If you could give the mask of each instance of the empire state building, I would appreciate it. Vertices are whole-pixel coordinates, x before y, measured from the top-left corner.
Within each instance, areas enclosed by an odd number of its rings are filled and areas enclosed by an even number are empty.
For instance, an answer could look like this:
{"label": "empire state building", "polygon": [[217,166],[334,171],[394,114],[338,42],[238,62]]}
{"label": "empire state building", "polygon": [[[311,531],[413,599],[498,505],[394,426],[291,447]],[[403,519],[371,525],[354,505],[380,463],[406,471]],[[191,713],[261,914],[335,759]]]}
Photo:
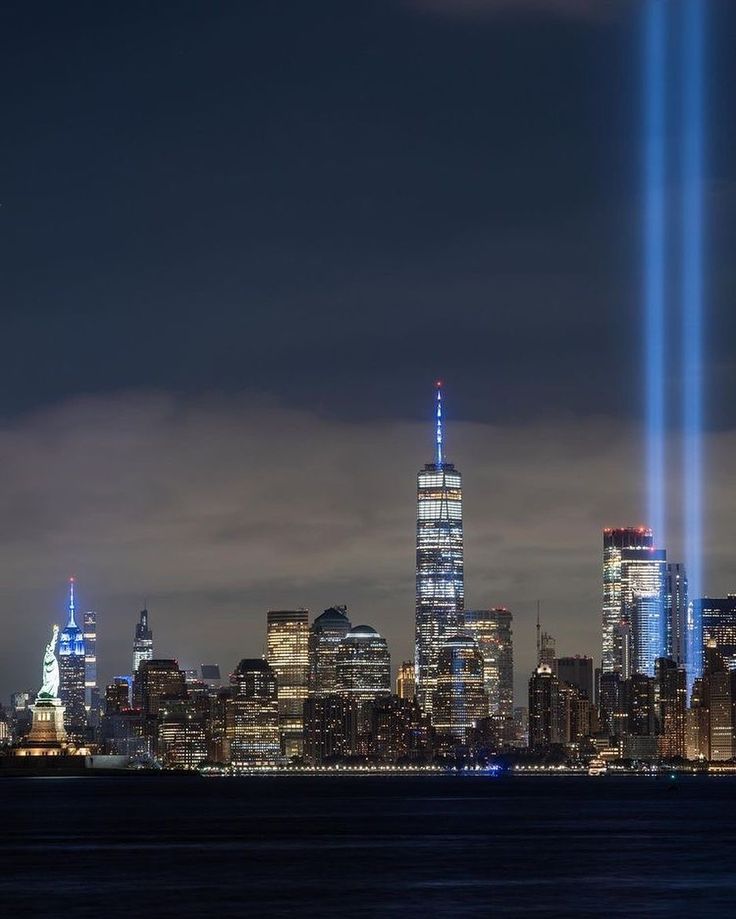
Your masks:
{"label": "empire state building", "polygon": [[431,713],[437,678],[438,658],[444,642],[456,634],[461,621],[464,604],[462,494],[461,476],[453,464],[445,462],[443,451],[442,385],[438,381],[436,397],[436,448],[435,461],[424,466],[417,477],[416,576],[416,628],[415,663],[418,701],[425,712]]}

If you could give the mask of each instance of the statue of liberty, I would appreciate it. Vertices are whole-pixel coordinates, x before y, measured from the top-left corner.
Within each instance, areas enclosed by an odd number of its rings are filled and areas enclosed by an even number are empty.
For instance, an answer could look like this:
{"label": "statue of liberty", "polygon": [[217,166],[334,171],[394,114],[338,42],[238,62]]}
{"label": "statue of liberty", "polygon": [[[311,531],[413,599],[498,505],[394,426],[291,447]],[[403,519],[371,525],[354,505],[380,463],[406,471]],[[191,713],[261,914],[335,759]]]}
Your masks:
{"label": "statue of liberty", "polygon": [[51,641],[47,644],[43,661],[42,685],[37,698],[40,700],[54,700],[58,698],[59,684],[59,667],[57,659],[55,655],[55,650],[59,629],[58,625],[54,624]]}

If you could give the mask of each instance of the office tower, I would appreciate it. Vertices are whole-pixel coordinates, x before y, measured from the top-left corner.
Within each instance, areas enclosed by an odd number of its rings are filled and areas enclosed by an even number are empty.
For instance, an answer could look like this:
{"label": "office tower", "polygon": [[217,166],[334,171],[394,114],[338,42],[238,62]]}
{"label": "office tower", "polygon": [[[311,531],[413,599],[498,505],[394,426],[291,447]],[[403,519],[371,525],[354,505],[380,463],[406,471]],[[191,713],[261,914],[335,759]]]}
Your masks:
{"label": "office tower", "polygon": [[116,677],[112,682],[106,686],[104,708],[105,714],[115,714],[130,708],[130,687],[128,681],[122,678]]}
{"label": "office tower", "polygon": [[550,666],[543,662],[536,669],[529,680],[529,749],[534,752],[546,752],[552,745],[561,744],[559,683]]}
{"label": "office tower", "polygon": [[18,741],[25,737],[31,730],[33,713],[31,707],[35,699],[35,694],[28,690],[11,693],[10,705],[11,731],[14,740]]}
{"label": "office tower", "polygon": [[226,731],[229,742],[231,762],[236,765],[272,765],[278,763],[282,758],[278,695],[276,675],[272,667],[263,659],[242,659],[231,677],[233,695],[226,705]]}
{"label": "office tower", "polygon": [[462,490],[461,476],[452,463],[446,463],[444,453],[441,385],[437,384],[436,402],[436,446],[435,461],[424,466],[417,476],[416,581],[415,665],[417,676],[417,696],[422,709],[431,714],[437,678],[438,659],[446,638],[456,635],[464,605]]}
{"label": "office tower", "polygon": [[149,743],[149,752],[156,753],[156,744],[159,713],[164,706],[174,700],[185,700],[187,696],[185,676],[175,659],[141,659],[134,677],[133,696],[134,707],[142,712],[144,733]]}
{"label": "office tower", "polygon": [[702,622],[702,645],[705,649],[711,644],[723,657],[726,669],[731,670],[736,669],[736,594],[730,594],[724,598],[700,598],[694,601],[696,612],[694,619]]}
{"label": "office tower", "polygon": [[97,636],[97,615],[95,611],[86,611],[83,617],[83,634],[85,654],[85,705],[88,715],[91,711],[93,699],[97,686],[96,640]]}
{"label": "office tower", "polygon": [[[644,674],[653,678],[656,659],[665,655],[666,631],[665,625],[666,551],[651,547],[621,550],[620,564],[622,621],[631,627],[632,647],[631,674]],[[627,678],[626,654],[622,650],[620,658],[622,674]]]}
{"label": "office tower", "polygon": [[559,681],[577,687],[591,703],[594,699],[593,692],[593,658],[577,655],[573,657],[563,657],[555,659],[552,668]]}
{"label": "office tower", "polygon": [[416,699],[391,696],[373,705],[372,709],[371,732],[371,754],[385,763],[415,762],[416,763],[427,762],[431,755],[432,741],[432,728],[430,718],[421,711]]}
{"label": "office tower", "polygon": [[144,660],[149,660],[153,659],[153,634],[149,624],[149,615],[148,610],[144,608],[140,613],[139,621],[136,625],[133,647],[133,675],[138,671],[140,663]]}
{"label": "office tower", "polygon": [[207,759],[208,746],[207,737],[207,724],[205,716],[197,709],[192,701],[173,700],[165,703],[161,710],[158,723],[157,750],[163,766],[167,768],[193,770]]}
{"label": "office tower", "polygon": [[687,666],[688,596],[688,584],[684,566],[680,563],[668,563],[665,572],[665,621],[666,633],[665,656],[673,660],[677,666]]}
{"label": "office tower", "polygon": [[309,659],[308,648],[309,632],[308,611],[303,609],[294,611],[269,611],[267,615],[267,661],[276,674],[279,710],[284,750],[287,759],[301,756],[303,749],[303,706],[308,694],[309,670]]}
{"label": "office tower", "polygon": [[599,707],[600,711],[601,731],[612,738],[617,738],[626,733],[628,723],[627,706],[625,690],[625,683],[620,674],[616,672],[601,673],[600,687],[599,691],[600,695]]}
{"label": "office tower", "polygon": [[456,635],[445,639],[437,660],[434,696],[432,706],[432,721],[437,733],[438,744],[447,751],[458,745],[467,745],[470,732],[479,720],[488,716],[488,698],[485,690],[482,654],[475,640],[468,635]]}
{"label": "office tower", "polygon": [[624,617],[623,596],[621,575],[622,551],[627,550],[638,550],[643,551],[653,548],[653,535],[651,529],[639,527],[609,528],[603,531],[603,597],[602,620],[602,673],[616,672],[623,673],[622,649],[616,639],[616,630]]}
{"label": "office tower", "polygon": [[686,734],[685,738],[686,750],[685,755],[688,760],[709,759],[709,723],[707,702],[705,698],[703,678],[696,678],[694,682],[690,700],[690,706],[686,711]]}
{"label": "office tower", "polygon": [[503,607],[487,610],[465,610],[462,615],[462,630],[475,639],[483,657],[485,690],[489,701],[489,713],[493,720],[498,741],[509,742],[513,739],[513,670],[512,613]]}
{"label": "office tower", "polygon": [[320,765],[344,761],[355,756],[358,749],[358,725],[359,707],[357,702],[351,698],[330,694],[319,696],[310,696],[304,704],[304,759],[308,765]]}
{"label": "office tower", "polygon": [[314,620],[309,633],[309,693],[316,695],[328,695],[336,692],[336,654],[339,643],[348,633],[352,626],[347,614],[347,606],[336,606],[328,609]]}
{"label": "office tower", "polygon": [[519,746],[528,747],[529,714],[528,708],[523,706],[516,706],[513,711],[514,727],[514,742],[515,746]]}
{"label": "office tower", "polygon": [[670,658],[661,658],[657,660],[655,670],[658,730],[659,734],[659,754],[665,758],[685,758],[685,734],[687,693],[685,669]]}
{"label": "office tower", "polygon": [[628,699],[628,734],[638,736],[654,736],[656,731],[655,690],[655,678],[639,673],[633,675],[627,682],[626,691]]}
{"label": "office tower", "polygon": [[403,661],[398,670],[396,681],[396,693],[399,698],[407,700],[411,700],[415,698],[416,694],[416,684],[414,663],[411,661]]}
{"label": "office tower", "polygon": [[336,690],[338,695],[352,699],[358,704],[359,720],[358,728],[361,733],[370,726],[370,707],[378,699],[389,696],[391,691],[391,678],[390,655],[386,641],[372,626],[360,625],[352,629],[338,645],[335,659],[336,675]]}
{"label": "office tower", "polygon": [[87,715],[85,705],[85,652],[83,631],[75,622],[75,611],[74,578],[70,578],[70,588],[67,624],[59,636],[58,657],[60,681],[59,686],[59,697],[64,705],[64,725],[69,736],[74,740],[79,741],[84,737],[87,723]]}

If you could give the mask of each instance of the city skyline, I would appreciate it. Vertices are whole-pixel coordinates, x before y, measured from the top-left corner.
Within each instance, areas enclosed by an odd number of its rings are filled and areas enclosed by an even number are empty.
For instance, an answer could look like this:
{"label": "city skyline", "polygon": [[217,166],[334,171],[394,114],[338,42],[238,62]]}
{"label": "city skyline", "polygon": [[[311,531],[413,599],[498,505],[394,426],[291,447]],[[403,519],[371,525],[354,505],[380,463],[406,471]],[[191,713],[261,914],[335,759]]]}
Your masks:
{"label": "city skyline", "polygon": [[[603,609],[603,644],[596,647],[583,647],[581,642],[574,646],[558,645],[558,656],[585,654],[600,662],[603,650],[603,671],[614,669],[626,676],[638,672],[653,676],[655,659],[663,654],[667,647],[675,647],[667,639],[669,623],[664,605],[668,570],[672,567],[672,561],[668,567],[666,549],[656,549],[656,536],[649,527],[640,526],[618,529],[603,529],[604,551],[601,570],[603,575],[599,609]],[[661,594],[655,604],[658,635],[649,639],[651,650],[644,652],[640,651],[632,637],[633,633],[643,635],[645,630],[637,623],[634,630],[638,604],[633,604],[631,599],[632,593],[643,586],[649,591],[649,574],[640,585],[642,575],[636,573],[639,569],[646,570],[651,556],[651,564],[656,564],[657,591]],[[431,476],[434,470],[441,468],[460,480],[453,464],[447,462],[447,456],[442,449],[447,436],[444,430],[445,421],[441,394],[443,386],[437,383],[431,424],[435,454],[434,463],[426,464],[419,474],[420,483],[423,477]],[[631,644],[626,653],[628,663],[622,668],[620,661],[611,668],[606,666],[606,655],[607,641],[616,640],[615,635],[610,639],[605,638],[622,611],[629,622]],[[149,612],[146,604],[139,614],[139,621],[130,634],[135,636],[130,645],[134,648],[134,659],[138,659],[142,650],[147,657],[152,656]],[[161,654],[180,659],[183,668],[195,668],[208,657],[204,650],[199,654],[200,660],[184,657],[176,652],[176,647],[165,647]],[[531,630],[521,634],[518,624],[514,628],[515,637],[514,644],[518,660],[525,661],[526,655],[524,651],[518,652],[533,640]],[[514,672],[514,699],[517,704],[524,701],[523,687],[526,677],[520,668],[523,664],[516,666]],[[74,623],[75,607],[75,577],[69,579],[69,596],[67,609],[70,623]],[[113,671],[103,657],[101,686],[115,675],[129,672],[124,668]],[[609,570],[612,562],[614,577],[622,580],[623,587],[616,588],[613,605],[609,595],[612,575]],[[463,601],[461,584],[461,596],[451,620],[455,625],[462,620]],[[428,515],[422,512],[423,503],[426,499],[420,484],[418,519],[419,523]],[[543,625],[559,635],[553,616],[545,615]],[[462,561],[462,510],[456,516],[460,526],[460,556]],[[511,613],[515,618],[528,619],[528,609],[520,613],[512,608]],[[297,606],[296,609],[302,609],[304,615],[316,618],[318,612]],[[219,661],[226,673],[237,662]],[[268,655],[267,641],[262,638],[262,652],[265,659]],[[402,658],[395,654],[393,672],[394,676]],[[455,632],[464,633],[464,628],[450,628],[446,635],[450,636]],[[217,623],[209,616],[208,621],[212,630],[217,631]],[[417,604],[423,595],[418,587],[421,581],[417,580]],[[417,577],[423,563],[417,554]],[[242,647],[242,653],[253,653],[253,647]],[[611,556],[609,546],[616,546],[617,556]],[[348,607],[348,613],[356,621],[356,613]],[[118,648],[110,657],[114,660],[119,658]],[[269,612],[269,616],[287,615],[300,615]],[[14,691],[27,687],[20,684],[13,687]],[[631,564],[634,574],[630,575],[626,573]],[[434,520],[438,515],[430,512],[429,517]],[[144,637],[149,644],[139,642]],[[452,513],[446,520],[451,524]],[[84,613],[85,618],[95,613]],[[645,559],[640,558],[642,552],[646,555]],[[721,594],[731,593],[731,588]],[[616,653],[622,654],[620,646]],[[496,607],[505,606],[497,602]],[[105,648],[104,638],[101,647]],[[263,612],[258,610],[257,616]]]}

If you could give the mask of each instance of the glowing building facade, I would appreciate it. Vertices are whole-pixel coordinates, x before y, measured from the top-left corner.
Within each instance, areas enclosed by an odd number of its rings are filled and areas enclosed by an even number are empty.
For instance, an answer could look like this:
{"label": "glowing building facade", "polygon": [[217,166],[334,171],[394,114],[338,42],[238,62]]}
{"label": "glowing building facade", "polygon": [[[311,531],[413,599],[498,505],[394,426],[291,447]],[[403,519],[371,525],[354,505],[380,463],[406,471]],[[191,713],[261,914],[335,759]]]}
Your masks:
{"label": "glowing building facade", "polygon": [[462,615],[463,631],[475,639],[483,657],[484,667],[484,683],[489,702],[489,713],[492,718],[499,739],[511,741],[513,734],[513,662],[512,613],[503,607],[489,610],[465,610]]}
{"label": "glowing building facade", "polygon": [[226,705],[225,723],[231,761],[237,765],[271,765],[280,762],[282,757],[278,696],[276,674],[270,665],[263,659],[242,659],[232,677],[233,695]]}
{"label": "glowing building facade", "polygon": [[370,708],[376,700],[391,695],[390,656],[386,640],[372,627],[365,625],[359,625],[352,629],[339,644],[336,656],[336,687],[338,695],[354,700],[358,706],[359,730],[365,730],[370,722]]}
{"label": "glowing building facade", "polygon": [[267,660],[276,675],[280,721],[285,755],[289,758],[300,756],[303,751],[303,736],[304,726],[303,715],[304,703],[308,695],[309,660],[308,649],[309,627],[307,610],[290,611],[269,611],[267,615]]}
{"label": "glowing building facade", "polygon": [[59,696],[65,707],[64,716],[64,725],[69,735],[76,740],[82,738],[85,732],[87,723],[87,711],[85,705],[85,648],[83,632],[75,620],[74,578],[70,582],[70,591],[67,624],[60,634],[58,647],[60,680],[59,687]]}
{"label": "glowing building facade", "polygon": [[140,613],[139,621],[136,625],[133,647],[133,675],[137,672],[142,661],[153,659],[153,634],[149,624],[149,614],[147,609],[143,609]]}
{"label": "glowing building facade", "polygon": [[726,670],[736,670],[736,595],[731,594],[724,598],[699,598],[693,604],[697,617],[702,623],[702,648],[710,647],[714,649],[722,656]]}
{"label": "glowing building facade", "polygon": [[[622,610],[624,622],[631,625],[632,646],[631,651],[631,674],[624,665],[623,671],[625,678],[635,673],[654,677],[656,660],[665,655],[666,640],[665,607],[666,551],[650,548],[645,550],[623,549],[621,560],[621,576]],[[627,661],[629,653],[625,653],[622,658]]]}
{"label": "glowing building facade", "polygon": [[347,606],[336,606],[328,609],[314,620],[309,633],[309,691],[311,695],[322,696],[333,694],[336,690],[336,658],[338,645],[348,633],[352,626],[347,614]]}
{"label": "glowing building facade", "polygon": [[458,630],[464,606],[462,487],[461,476],[452,463],[445,463],[441,387],[438,383],[436,402],[436,460],[424,466],[417,478],[416,579],[415,663],[417,680],[417,697],[423,710],[431,714],[437,679],[438,659],[446,638],[454,636]]}
{"label": "glowing building facade", "polygon": [[603,533],[603,596],[602,619],[602,673],[616,672],[628,677],[630,665],[626,655],[630,655],[630,636],[631,630],[624,604],[626,591],[622,579],[622,559],[624,551],[631,550],[645,554],[654,547],[652,529],[642,527],[606,528]]}
{"label": "glowing building facade", "polygon": [[403,661],[398,669],[396,684],[396,694],[400,699],[407,700],[413,700],[416,696],[416,681],[414,665],[413,661]]}
{"label": "glowing building facade", "polygon": [[432,718],[440,746],[447,748],[468,743],[471,732],[481,720],[488,716],[488,697],[485,689],[483,656],[475,640],[468,635],[456,635],[446,638],[438,656],[432,714]]}

